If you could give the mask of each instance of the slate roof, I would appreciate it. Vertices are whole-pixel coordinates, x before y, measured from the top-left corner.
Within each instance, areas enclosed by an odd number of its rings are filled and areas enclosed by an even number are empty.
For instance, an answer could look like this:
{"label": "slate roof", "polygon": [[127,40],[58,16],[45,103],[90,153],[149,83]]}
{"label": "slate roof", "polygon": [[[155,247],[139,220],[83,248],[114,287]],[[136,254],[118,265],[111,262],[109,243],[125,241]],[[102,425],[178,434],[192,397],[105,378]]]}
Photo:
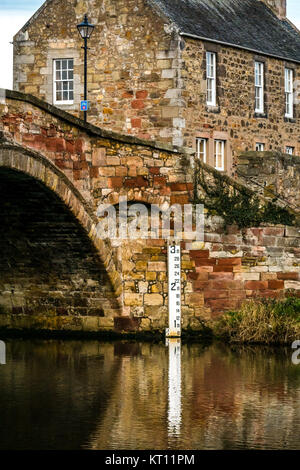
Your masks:
{"label": "slate roof", "polygon": [[149,0],[152,5],[157,8],[170,20],[177,26],[182,34],[191,35],[233,45],[265,54],[294,61],[300,62],[300,33],[287,19],[281,20],[261,1],[257,0]]}

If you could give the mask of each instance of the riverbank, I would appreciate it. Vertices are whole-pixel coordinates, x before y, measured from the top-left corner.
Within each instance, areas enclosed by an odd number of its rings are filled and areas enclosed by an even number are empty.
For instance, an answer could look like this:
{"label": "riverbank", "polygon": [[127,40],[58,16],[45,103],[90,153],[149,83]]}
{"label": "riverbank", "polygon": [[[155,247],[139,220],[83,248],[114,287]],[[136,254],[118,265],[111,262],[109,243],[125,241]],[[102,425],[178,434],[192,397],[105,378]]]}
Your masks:
{"label": "riverbank", "polygon": [[226,342],[232,343],[255,344],[260,344],[269,345],[276,344],[281,345],[290,344],[294,341],[300,338],[300,299],[295,297],[290,297],[282,300],[267,299],[245,302],[239,311],[228,312],[212,325],[213,336]]}
{"label": "riverbank", "polygon": [[[294,341],[300,338],[300,299],[295,297],[279,300],[268,299],[245,302],[239,311],[234,311],[226,313],[218,319],[213,321],[203,321],[197,330],[189,329],[183,329],[181,338],[183,343],[188,342],[199,342],[210,343],[215,340],[227,343],[273,345],[289,345]],[[0,339],[11,338],[74,339],[89,339],[105,341],[122,340],[138,341],[159,343],[165,341],[165,331],[160,330],[146,331],[121,331],[105,330],[93,331],[58,329],[26,328],[0,327]]]}

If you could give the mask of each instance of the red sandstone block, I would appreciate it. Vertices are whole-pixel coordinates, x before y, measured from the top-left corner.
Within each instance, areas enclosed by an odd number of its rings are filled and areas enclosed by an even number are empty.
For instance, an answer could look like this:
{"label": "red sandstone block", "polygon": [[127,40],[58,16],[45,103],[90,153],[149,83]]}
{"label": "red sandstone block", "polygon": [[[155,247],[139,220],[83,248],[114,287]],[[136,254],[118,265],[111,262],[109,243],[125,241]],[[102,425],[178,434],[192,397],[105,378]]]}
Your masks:
{"label": "red sandstone block", "polygon": [[75,149],[76,153],[82,153],[83,151],[83,147],[84,143],[82,139],[76,139],[75,144]]}
{"label": "red sandstone block", "polygon": [[244,300],[246,299],[246,291],[244,290],[230,290],[229,293],[229,299],[233,299]]}
{"label": "red sandstone block", "polygon": [[207,281],[195,281],[193,284],[195,290],[202,290],[206,289],[210,287],[210,283]]}
{"label": "red sandstone block", "polygon": [[219,290],[226,289],[231,291],[232,290],[239,290],[244,288],[243,283],[239,281],[227,280],[219,281],[221,280],[211,280],[210,283],[211,289],[215,289]]}
{"label": "red sandstone block", "polygon": [[218,261],[218,265],[223,266],[232,266],[241,265],[242,263],[241,258],[219,258]]}
{"label": "red sandstone block", "polygon": [[189,196],[186,194],[182,195],[171,195],[170,201],[171,205],[176,204],[187,204],[191,201],[189,201]]}
{"label": "red sandstone block", "polygon": [[188,279],[194,281],[208,281],[208,272],[199,273],[195,272],[189,272],[187,275]]}
{"label": "red sandstone block", "polygon": [[196,267],[195,269],[197,273],[201,273],[205,272],[212,273],[213,271],[213,266],[202,266],[200,267]]}
{"label": "red sandstone block", "polygon": [[248,290],[261,290],[268,289],[268,282],[270,281],[249,281],[245,282],[245,288]]}
{"label": "red sandstone block", "polygon": [[55,143],[55,149],[57,152],[61,152],[65,151],[66,147],[66,143],[64,139],[62,138],[56,138],[54,139]]}
{"label": "red sandstone block", "polygon": [[268,227],[267,227],[263,229],[263,235],[270,236],[276,236],[280,237],[284,236],[284,228]]}
{"label": "red sandstone block", "polygon": [[237,300],[233,299],[208,299],[204,302],[213,309],[222,309],[223,311],[236,308],[238,304]]}
{"label": "red sandstone block", "polygon": [[264,229],[257,228],[254,228],[250,229],[250,230],[254,236],[255,236],[259,238],[260,238],[261,234],[262,236],[263,230]]}
{"label": "red sandstone block", "polygon": [[204,299],[223,299],[228,298],[229,292],[228,290],[205,290],[204,293]]}
{"label": "red sandstone block", "polygon": [[93,178],[97,178],[99,175],[99,168],[97,167],[91,167],[89,171],[90,171],[90,177]]}
{"label": "red sandstone block", "polygon": [[[48,138],[46,141],[46,146],[47,150],[52,151],[56,151],[56,138]],[[24,141],[24,138],[23,139]]]}
{"label": "red sandstone block", "polygon": [[118,176],[114,177],[110,177],[107,179],[108,183],[108,188],[121,188],[123,185],[123,178]]}
{"label": "red sandstone block", "polygon": [[141,128],[142,122],[140,118],[132,118],[131,120],[131,124],[133,128]]}
{"label": "red sandstone block", "polygon": [[138,187],[147,187],[149,186],[149,182],[142,176],[137,176],[137,177],[125,180],[124,185],[125,187],[129,187],[133,188]]}
{"label": "red sandstone block", "polygon": [[57,167],[61,169],[67,168],[66,167],[65,162],[66,164],[65,160],[61,159],[56,159],[54,162]]}
{"label": "red sandstone block", "polygon": [[87,170],[88,168],[88,163],[85,161],[77,161],[73,162],[73,168],[76,170]]}
{"label": "red sandstone block", "polygon": [[145,104],[143,100],[137,99],[138,100],[133,100],[131,104],[132,108],[135,109],[143,109],[145,106]]}
{"label": "red sandstone block", "polygon": [[203,281],[208,280],[208,273],[202,273],[206,276],[205,277],[204,279],[199,279],[199,277],[198,277],[200,273],[194,272],[191,272],[187,273],[187,276],[188,280],[195,281],[199,280]]}
{"label": "red sandstone block", "polygon": [[34,140],[34,135],[30,134],[23,134],[22,137],[22,142],[25,143],[32,143]]}
{"label": "red sandstone block", "polygon": [[133,91],[127,91],[122,94],[122,98],[132,98],[133,96]]}
{"label": "red sandstone block", "polygon": [[162,186],[164,187],[160,187],[160,194],[161,196],[165,196],[170,195],[171,191],[170,187],[166,186]]}
{"label": "red sandstone block", "polygon": [[157,187],[166,186],[166,178],[161,176],[154,176],[154,186],[159,186]]}
{"label": "red sandstone block", "polygon": [[172,191],[183,191],[192,190],[193,188],[193,184],[191,183],[171,183],[170,186]]}
{"label": "red sandstone block", "polygon": [[209,280],[225,281],[232,280],[233,280],[233,273],[231,272],[211,272],[213,273],[209,273]]}
{"label": "red sandstone block", "polygon": [[137,91],[136,94],[136,98],[139,99],[146,99],[148,96],[148,91],[144,90],[139,90],[141,91]]}
{"label": "red sandstone block", "polygon": [[196,267],[205,266],[215,266],[216,264],[216,259],[212,258],[197,258],[196,257],[195,262]]}
{"label": "red sandstone block", "polygon": [[78,180],[81,179],[82,175],[80,170],[74,170],[73,173],[74,180]]}
{"label": "red sandstone block", "polygon": [[230,273],[233,272],[233,266],[214,266],[214,272],[223,272],[227,273],[226,272]]}
{"label": "red sandstone block", "polygon": [[149,170],[150,173],[156,175],[158,175],[160,172],[160,168],[158,167],[150,167]]}
{"label": "red sandstone block", "polygon": [[283,289],[284,287],[284,281],[282,280],[270,280],[269,279],[268,284],[269,289]]}
{"label": "red sandstone block", "polygon": [[269,289],[258,292],[252,291],[252,293],[250,296],[248,293],[247,297],[249,298],[250,297],[258,299],[261,298],[278,298],[282,297],[282,290],[267,290]]}
{"label": "red sandstone block", "polygon": [[190,256],[192,259],[197,258],[204,258],[208,259],[209,257],[209,250],[191,250],[190,252]]}
{"label": "red sandstone block", "polygon": [[71,154],[75,153],[75,146],[74,141],[66,141],[66,151],[69,153],[73,153]]}
{"label": "red sandstone block", "polygon": [[299,273],[295,272],[290,272],[292,273],[278,273],[277,276],[279,280],[293,280],[298,281],[299,279]]}
{"label": "red sandstone block", "polygon": [[31,145],[33,147],[37,149],[41,149],[46,147],[46,140],[47,140],[43,135],[39,134],[34,136],[34,139]]}

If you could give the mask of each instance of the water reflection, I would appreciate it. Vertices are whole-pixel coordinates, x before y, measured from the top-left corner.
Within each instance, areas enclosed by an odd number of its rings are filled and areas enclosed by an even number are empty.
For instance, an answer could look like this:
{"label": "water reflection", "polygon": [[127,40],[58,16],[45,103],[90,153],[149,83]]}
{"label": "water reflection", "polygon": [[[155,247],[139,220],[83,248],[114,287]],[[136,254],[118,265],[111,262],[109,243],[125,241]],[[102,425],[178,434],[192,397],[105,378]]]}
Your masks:
{"label": "water reflection", "polygon": [[245,348],[230,348],[220,345],[211,346],[170,344],[167,348],[163,344],[131,343],[126,342],[104,343],[93,341],[31,341],[9,340],[6,344],[6,365],[0,365],[0,449],[7,449],[190,449],[300,449],[300,367],[292,364],[290,349]]}
{"label": "water reflection", "polygon": [[169,354],[168,395],[168,434],[169,438],[176,437],[180,437],[181,423],[181,340],[179,339],[171,338],[167,340],[167,346],[169,350]]}

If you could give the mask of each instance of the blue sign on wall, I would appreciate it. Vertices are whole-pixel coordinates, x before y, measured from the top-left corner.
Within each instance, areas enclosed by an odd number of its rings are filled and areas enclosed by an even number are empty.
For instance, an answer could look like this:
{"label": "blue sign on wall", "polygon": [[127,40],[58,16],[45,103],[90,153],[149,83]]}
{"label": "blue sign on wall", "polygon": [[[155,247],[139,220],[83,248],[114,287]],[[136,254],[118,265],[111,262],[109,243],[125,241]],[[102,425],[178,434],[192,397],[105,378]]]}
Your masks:
{"label": "blue sign on wall", "polygon": [[84,100],[82,102],[81,100],[80,106],[80,110],[83,111],[88,111],[90,108],[90,101]]}

